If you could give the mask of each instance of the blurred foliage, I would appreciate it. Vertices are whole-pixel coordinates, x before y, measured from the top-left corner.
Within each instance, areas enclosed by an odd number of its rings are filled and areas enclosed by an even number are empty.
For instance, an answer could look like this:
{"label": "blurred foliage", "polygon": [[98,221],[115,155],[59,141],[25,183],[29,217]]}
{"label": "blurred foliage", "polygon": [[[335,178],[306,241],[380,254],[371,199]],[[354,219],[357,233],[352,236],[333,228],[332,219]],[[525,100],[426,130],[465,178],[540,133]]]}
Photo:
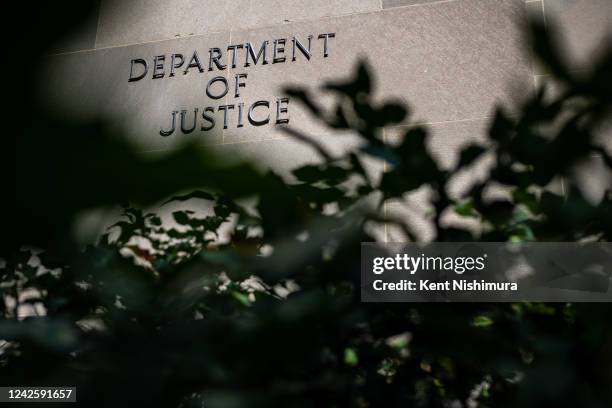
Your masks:
{"label": "blurred foliage", "polygon": [[[541,27],[533,27],[536,50],[563,90],[552,97],[543,88],[511,114],[498,108],[485,141],[462,148],[456,166],[445,170],[429,152],[427,127],[409,125],[397,145],[384,142],[383,128],[408,121],[407,109],[393,102],[375,104],[372,97],[373,83],[366,64],[362,62],[349,80],[327,84],[324,89],[337,97],[331,109],[321,107],[306,88],[286,90],[331,129],[350,130],[361,138],[359,149],[336,156],[312,138],[292,128],[286,131],[319,152],[322,161],[296,169],[289,181],[270,171],[261,173],[247,164],[228,165],[189,145],[160,159],[148,159],[120,140],[108,136],[103,124],[85,125],[65,124],[40,112],[28,124],[17,146],[17,207],[10,215],[19,225],[3,240],[1,269],[0,384],[77,386],[80,406],[241,407],[396,407],[610,406],[612,373],[612,309],[604,304],[362,304],[359,298],[360,242],[374,241],[371,231],[389,224],[401,228],[410,240],[419,236],[405,220],[384,218],[383,205],[423,188],[430,188],[431,221],[437,241],[500,241],[519,240],[570,241],[586,239],[609,241],[612,236],[612,194],[609,190],[598,203],[590,203],[573,180],[572,169],[596,153],[612,171],[612,160],[596,135],[612,109],[612,51],[594,63],[591,74],[574,75]],[[123,203],[123,217],[94,244],[83,247],[74,238],[75,224],[84,210],[107,207]],[[459,198],[451,195],[448,187],[455,174],[472,169],[488,157],[494,159],[488,173]],[[174,195],[165,205],[188,205],[174,212],[171,227],[156,213],[139,210]],[[448,212],[477,222],[476,230],[447,225],[442,219]],[[387,170],[379,180],[366,172],[365,157],[384,161]],[[507,198],[487,199],[486,190],[503,185]],[[563,179],[566,195],[549,187]]]}

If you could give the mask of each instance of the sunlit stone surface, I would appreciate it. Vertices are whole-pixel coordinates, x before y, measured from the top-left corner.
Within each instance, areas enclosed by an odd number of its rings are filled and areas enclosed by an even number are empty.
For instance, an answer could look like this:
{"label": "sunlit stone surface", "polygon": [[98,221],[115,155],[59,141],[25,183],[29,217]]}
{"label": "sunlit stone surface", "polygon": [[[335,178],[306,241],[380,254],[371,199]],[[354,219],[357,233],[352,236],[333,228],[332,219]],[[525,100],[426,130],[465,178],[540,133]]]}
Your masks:
{"label": "sunlit stone surface", "polygon": [[[546,72],[531,60],[522,26],[529,17],[559,28],[559,37],[575,70],[585,70],[585,62],[610,41],[612,1],[606,0],[330,0],[238,0],[216,1],[174,0],[101,0],[97,13],[41,63],[40,90],[51,111],[76,121],[103,117],[141,151],[157,155],[193,140],[233,159],[249,158],[264,166],[270,165],[286,176],[295,166],[318,160],[314,151],[288,138],[281,128],[288,125],[307,133],[337,153],[355,146],[355,137],[335,132],[323,127],[296,102],[282,93],[285,85],[310,87],[323,105],[331,98],[318,90],[325,81],[348,77],[359,60],[366,60],[375,78],[375,100],[394,99],[408,104],[412,113],[404,127],[414,123],[429,124],[434,135],[430,147],[442,162],[452,161],[457,147],[469,140],[482,139],[495,105],[515,106],[546,79]],[[389,213],[407,214],[407,208],[400,203],[388,207]],[[383,170],[382,163],[371,162],[368,169],[378,176]],[[425,214],[422,197],[411,208]],[[390,142],[402,127],[386,130]],[[421,231],[426,240],[430,233],[424,225]],[[389,231],[383,231],[381,236],[391,239]]]}

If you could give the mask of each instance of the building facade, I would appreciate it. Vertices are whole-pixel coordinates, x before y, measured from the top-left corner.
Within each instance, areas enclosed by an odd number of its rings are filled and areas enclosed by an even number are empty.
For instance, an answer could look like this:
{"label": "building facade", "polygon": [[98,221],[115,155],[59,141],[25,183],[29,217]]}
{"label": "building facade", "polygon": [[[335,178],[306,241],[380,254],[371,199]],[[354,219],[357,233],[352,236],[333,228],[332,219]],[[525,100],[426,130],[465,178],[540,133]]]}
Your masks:
{"label": "building facade", "polygon": [[[557,35],[575,70],[588,70],[588,61],[611,40],[612,1],[608,0],[287,0],[238,0],[216,1],[176,0],[101,0],[97,14],[46,59],[41,91],[51,110],[75,120],[106,119],[144,154],[159,155],[189,141],[208,146],[228,158],[253,160],[287,175],[292,168],[318,160],[315,151],[288,136],[282,127],[291,126],[313,137],[335,152],[356,146],[353,136],[334,132],[318,123],[303,107],[282,92],[286,85],[308,87],[323,105],[331,97],[320,89],[325,82],[349,77],[359,60],[366,60],[375,78],[375,100],[396,100],[406,104],[411,113],[406,122],[384,131],[384,138],[391,144],[405,126],[425,123],[431,131],[430,149],[449,168],[457,159],[457,149],[473,140],[483,138],[495,106],[515,107],[548,76],[530,57],[524,26],[530,16],[558,29]],[[385,212],[406,215],[423,202],[416,194],[412,207],[400,202],[388,205]],[[390,230],[381,231],[383,240],[402,239]],[[381,163],[370,162],[373,176],[385,170]],[[611,180],[594,180],[591,173],[588,181],[600,185]],[[458,190],[467,180],[458,180]],[[424,226],[422,239],[428,239]]]}

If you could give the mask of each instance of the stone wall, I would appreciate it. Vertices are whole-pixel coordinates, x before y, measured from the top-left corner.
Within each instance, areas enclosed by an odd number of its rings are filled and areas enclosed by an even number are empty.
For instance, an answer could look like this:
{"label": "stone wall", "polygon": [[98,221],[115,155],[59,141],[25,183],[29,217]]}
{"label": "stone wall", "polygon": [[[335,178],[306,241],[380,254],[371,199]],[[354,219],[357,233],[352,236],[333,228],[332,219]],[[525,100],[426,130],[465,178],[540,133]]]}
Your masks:
{"label": "stone wall", "polygon": [[[208,145],[229,158],[250,158],[283,172],[317,158],[309,148],[288,138],[275,122],[276,102],[286,84],[318,87],[327,80],[346,77],[360,58],[366,58],[376,77],[376,98],[390,98],[407,102],[412,112],[409,123],[386,130],[385,136],[391,143],[404,125],[427,123],[432,131],[431,148],[450,167],[458,147],[482,135],[496,104],[515,105],[547,77],[530,59],[522,27],[528,16],[559,26],[561,38],[576,70],[588,69],[585,63],[610,37],[612,0],[318,0],[242,0],[220,1],[177,0],[101,0],[98,14],[69,39],[56,47],[57,52],[46,59],[40,87],[51,110],[78,121],[103,116],[145,154],[160,154],[189,140]],[[312,135],[337,152],[354,145],[351,135],[335,135],[315,122],[301,106],[289,100],[290,125]],[[188,134],[177,131],[163,138],[159,130],[169,127],[174,112],[186,111],[186,121],[208,108],[215,108],[216,127],[202,132],[199,121],[196,130]],[[249,126],[246,116],[238,120],[238,104],[248,110],[257,100],[270,102],[271,121],[263,126]],[[244,64],[247,51],[240,48],[236,67],[232,67],[228,46],[252,44],[256,52],[268,40],[268,64]],[[218,100],[206,95],[207,82],[220,75],[228,80],[229,92]],[[149,72],[143,79],[129,82],[133,59],[147,60]],[[275,40],[285,39],[286,61],[274,63],[272,54]],[[293,38],[306,47],[312,34],[310,60],[299,47],[292,62]],[[183,73],[197,50],[204,72],[196,67]],[[247,74],[239,97],[235,97],[235,79],[238,74]],[[185,57],[185,62],[170,76],[173,54]],[[406,214],[406,202],[388,206],[385,211]],[[216,110],[222,105],[232,105],[226,129],[222,126],[224,111]],[[211,48],[220,49],[222,57],[209,69]],[[153,78],[153,65],[163,62],[163,77]],[[383,172],[382,164],[371,162],[372,173]],[[383,239],[402,239],[384,230]],[[259,120],[266,115],[259,107]],[[218,92],[219,81],[210,90]],[[328,96],[318,93],[323,103]],[[332,32],[334,37],[318,38]]]}

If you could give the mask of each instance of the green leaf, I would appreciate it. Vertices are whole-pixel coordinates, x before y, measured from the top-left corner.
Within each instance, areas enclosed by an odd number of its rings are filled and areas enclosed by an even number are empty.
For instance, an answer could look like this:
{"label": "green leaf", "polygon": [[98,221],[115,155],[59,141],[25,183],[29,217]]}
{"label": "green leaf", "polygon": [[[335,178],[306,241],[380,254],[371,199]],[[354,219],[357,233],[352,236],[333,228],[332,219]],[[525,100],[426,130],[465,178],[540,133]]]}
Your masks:
{"label": "green leaf", "polygon": [[536,195],[527,191],[524,189],[515,189],[512,194],[513,200],[517,203],[525,205],[533,214],[539,214],[539,207],[538,200]]}
{"label": "green leaf", "polygon": [[355,366],[357,365],[359,360],[358,357],[356,350],[352,348],[346,348],[344,351],[344,360],[345,364],[351,366]]}
{"label": "green leaf", "polygon": [[231,296],[244,306],[249,307],[251,306],[251,302],[248,297],[249,296],[241,292],[234,290],[235,291],[231,291]]}
{"label": "green leaf", "polygon": [[459,202],[454,205],[454,209],[457,214],[462,216],[465,217],[477,217],[477,213],[474,209],[473,204],[471,201],[467,201],[463,202]]}
{"label": "green leaf", "polygon": [[483,315],[482,315],[474,317],[472,322],[472,326],[477,327],[487,327],[491,326],[494,322],[491,318]]}

